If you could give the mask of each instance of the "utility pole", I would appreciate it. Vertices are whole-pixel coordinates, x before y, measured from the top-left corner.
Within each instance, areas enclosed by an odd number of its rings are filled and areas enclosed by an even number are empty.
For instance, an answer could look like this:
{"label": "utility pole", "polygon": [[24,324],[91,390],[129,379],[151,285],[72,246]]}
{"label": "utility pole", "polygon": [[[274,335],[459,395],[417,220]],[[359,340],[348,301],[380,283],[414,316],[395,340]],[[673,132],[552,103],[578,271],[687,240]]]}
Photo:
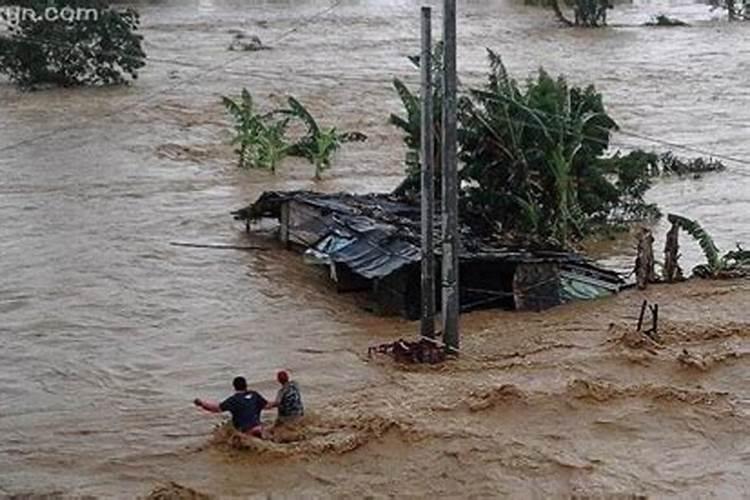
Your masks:
{"label": "utility pole", "polygon": [[422,302],[421,315],[421,336],[435,338],[435,264],[434,239],[434,209],[435,205],[434,190],[434,141],[433,118],[432,51],[431,28],[431,7],[421,7],[421,55],[420,59],[421,79],[421,254],[421,298]]}
{"label": "utility pole", "polygon": [[458,249],[459,245],[458,220],[457,132],[457,77],[456,54],[456,0],[444,0],[443,25],[444,54],[443,73],[442,146],[442,275],[442,321],[443,341],[448,349],[457,353],[459,346],[459,262]]}

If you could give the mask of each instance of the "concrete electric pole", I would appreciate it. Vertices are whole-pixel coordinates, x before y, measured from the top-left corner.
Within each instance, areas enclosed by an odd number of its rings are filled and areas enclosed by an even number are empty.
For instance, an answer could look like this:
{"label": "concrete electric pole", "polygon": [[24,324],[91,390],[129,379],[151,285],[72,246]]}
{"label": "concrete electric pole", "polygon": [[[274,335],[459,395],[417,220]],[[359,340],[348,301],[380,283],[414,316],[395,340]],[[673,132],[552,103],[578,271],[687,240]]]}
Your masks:
{"label": "concrete electric pole", "polygon": [[434,189],[434,155],[433,102],[431,19],[431,7],[421,7],[421,55],[420,59],[421,79],[421,236],[421,297],[422,301],[421,314],[421,336],[435,338],[435,263],[434,240],[434,210],[435,206]]}
{"label": "concrete electric pole", "polygon": [[456,0],[444,0],[443,25],[444,54],[443,73],[442,148],[442,296],[442,321],[443,341],[448,349],[457,353],[459,346],[459,260],[458,203],[457,146],[457,76],[456,53]]}

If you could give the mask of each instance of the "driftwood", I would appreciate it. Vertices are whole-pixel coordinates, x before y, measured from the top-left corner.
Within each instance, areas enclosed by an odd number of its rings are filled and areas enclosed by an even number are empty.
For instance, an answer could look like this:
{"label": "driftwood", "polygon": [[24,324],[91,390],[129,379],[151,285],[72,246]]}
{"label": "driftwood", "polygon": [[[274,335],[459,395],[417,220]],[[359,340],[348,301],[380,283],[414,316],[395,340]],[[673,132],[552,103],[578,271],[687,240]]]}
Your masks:
{"label": "driftwood", "polygon": [[243,245],[215,244],[205,244],[182,242],[170,242],[170,245],[179,247],[200,248],[215,249],[230,250],[261,251],[270,250],[270,248],[250,245],[243,246]]}
{"label": "driftwood", "polygon": [[650,230],[646,228],[641,228],[638,234],[638,241],[637,254],[635,266],[635,272],[638,289],[645,289],[648,284],[656,281],[655,266],[653,247],[654,239]]}
{"label": "driftwood", "polygon": [[240,31],[235,33],[234,39],[228,48],[231,51],[251,51],[270,50],[271,48],[263,43],[259,37],[254,35],[249,35]]}
{"label": "driftwood", "polygon": [[372,357],[375,353],[391,355],[398,362],[410,364],[423,363],[436,364],[445,360],[445,351],[441,348],[437,342],[424,338],[418,341],[407,341],[400,338],[397,342],[382,344],[368,349],[368,357]]}
{"label": "driftwood", "polygon": [[[642,304],[636,330],[629,330],[620,338],[620,342],[633,349],[643,349],[652,354],[657,355],[659,350],[664,348],[658,332],[659,306],[656,304],[650,306],[645,299]],[[645,312],[650,309],[652,316],[651,327],[645,331],[644,328]]]}

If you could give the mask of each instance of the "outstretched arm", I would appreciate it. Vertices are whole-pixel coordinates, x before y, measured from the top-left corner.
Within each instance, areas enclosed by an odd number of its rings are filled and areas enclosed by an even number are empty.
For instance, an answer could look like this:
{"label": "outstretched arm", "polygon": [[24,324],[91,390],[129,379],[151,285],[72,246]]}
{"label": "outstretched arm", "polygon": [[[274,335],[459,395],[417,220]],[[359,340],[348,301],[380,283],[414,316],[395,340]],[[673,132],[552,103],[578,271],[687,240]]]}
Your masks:
{"label": "outstretched arm", "polygon": [[219,404],[214,402],[208,401],[204,401],[197,398],[193,401],[195,405],[207,411],[214,413],[221,413],[222,411]]}
{"label": "outstretched arm", "polygon": [[263,408],[267,410],[272,409],[278,407],[280,403],[281,397],[281,391],[279,391],[274,401],[267,401],[265,407]]}

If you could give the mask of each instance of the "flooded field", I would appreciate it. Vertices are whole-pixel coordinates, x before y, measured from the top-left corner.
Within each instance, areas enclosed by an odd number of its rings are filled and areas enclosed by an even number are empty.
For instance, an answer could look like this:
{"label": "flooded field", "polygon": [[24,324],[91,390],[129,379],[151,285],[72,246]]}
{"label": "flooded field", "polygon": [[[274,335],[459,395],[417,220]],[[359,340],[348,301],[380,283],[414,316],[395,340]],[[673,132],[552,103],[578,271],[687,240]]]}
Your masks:
{"label": "flooded field", "polygon": [[[748,283],[692,283],[649,292],[663,309],[665,348],[653,353],[618,341],[634,323],[641,296],[633,291],[611,300],[563,307],[542,314],[478,313],[462,317],[465,356],[439,370],[402,370],[364,357],[367,346],[414,333],[415,326],[397,319],[372,317],[346,297],[336,297],[296,255],[283,252],[243,252],[173,247],[171,241],[247,244],[247,237],[228,214],[268,189],[388,190],[401,180],[403,151],[399,132],[386,123],[400,106],[389,80],[396,75],[415,83],[418,76],[405,57],[418,51],[418,6],[412,1],[231,2],[199,1],[140,3],[149,64],[133,87],[22,93],[0,82],[0,494],[137,496],[170,479],[218,497],[272,493],[282,496],[442,495],[447,496],[594,494],[737,497],[749,490],[748,369]],[[502,53],[511,72],[521,77],[541,66],[581,83],[595,82],[624,131],[615,138],[616,145],[663,148],[643,136],[750,160],[747,74],[750,63],[750,27],[713,20],[706,6],[686,3],[649,3],[619,7],[610,14],[610,30],[559,30],[551,13],[508,0],[459,2],[459,73],[464,83],[479,82],[486,66],[484,46]],[[245,86],[265,105],[295,95],[331,124],[367,133],[369,141],[346,147],[322,182],[313,182],[310,166],[290,161],[277,175],[236,170],[220,98]],[[312,416],[301,441],[287,444],[229,446],[211,431],[217,420],[190,406],[195,396],[218,398],[229,392],[231,378],[239,372],[267,396],[275,390],[274,372],[282,367],[291,370],[300,383]],[[649,195],[664,209],[701,220],[723,249],[750,240],[750,164],[728,163],[729,171],[700,179],[661,181]],[[250,53],[228,52],[234,28],[259,36],[272,50]],[[649,29],[636,26],[663,10],[695,24],[689,28]],[[606,262],[624,268],[633,258],[629,241],[601,255]],[[697,263],[700,249],[685,245],[685,262]],[[679,362],[684,348],[700,362]]]}

